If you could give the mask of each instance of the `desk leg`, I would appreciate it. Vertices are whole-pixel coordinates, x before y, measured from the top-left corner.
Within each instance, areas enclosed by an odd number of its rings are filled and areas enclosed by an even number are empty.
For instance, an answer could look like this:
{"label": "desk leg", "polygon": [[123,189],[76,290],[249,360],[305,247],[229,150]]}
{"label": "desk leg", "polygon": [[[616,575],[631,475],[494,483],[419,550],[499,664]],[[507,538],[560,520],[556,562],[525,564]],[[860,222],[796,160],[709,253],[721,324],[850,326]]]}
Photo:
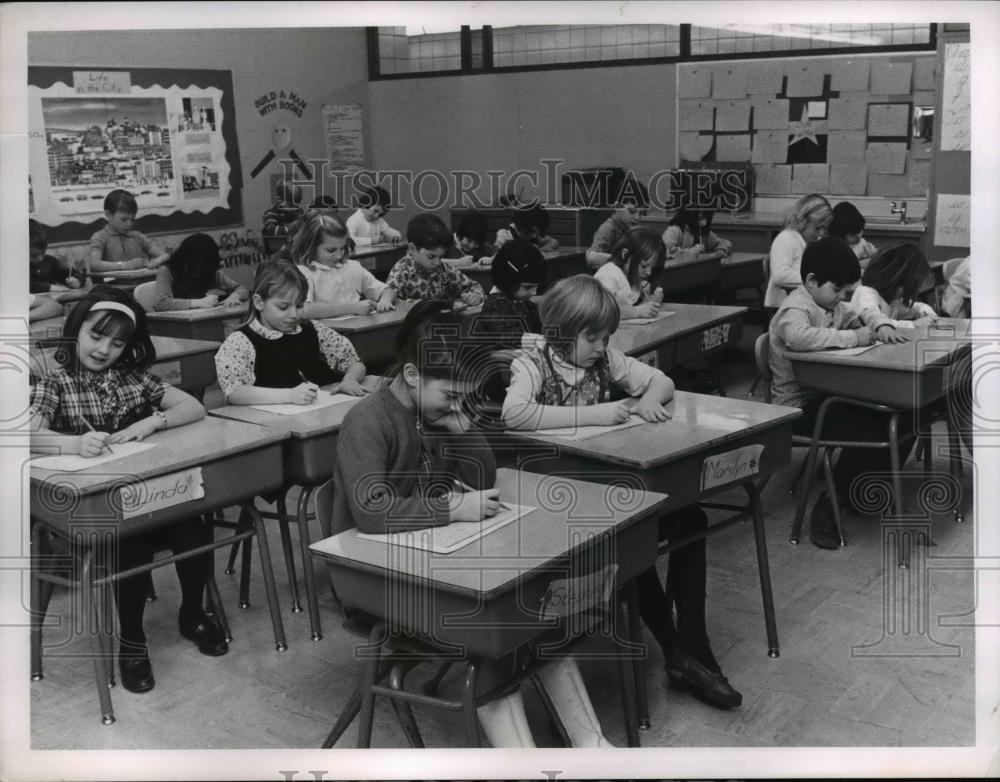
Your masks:
{"label": "desk leg", "polygon": [[[253,524],[257,534],[259,557],[261,561],[261,566],[276,645],[276,650],[280,652],[287,650],[287,645],[276,592],[276,587],[271,562],[266,530],[263,519],[253,504],[253,499],[241,506],[241,510],[248,515]],[[245,559],[249,549],[247,545],[252,538],[247,538],[244,544]],[[248,562],[244,561],[244,574],[249,573]]]}
{"label": "desk leg", "polygon": [[315,581],[315,575],[312,563],[312,557],[309,549],[310,537],[308,522],[308,503],[313,492],[313,486],[302,486],[297,505],[297,512],[298,534],[300,545],[305,585],[306,599],[309,615],[312,641],[318,641],[322,639],[322,635]]}
{"label": "desk leg", "polygon": [[85,628],[89,631],[91,652],[93,659],[94,670],[102,716],[102,724],[112,725],[115,721],[108,684],[108,665],[101,637],[103,630],[98,619],[94,625],[97,613],[94,603],[93,564],[93,551],[91,547],[82,556],[80,585],[81,591],[82,613]]}
{"label": "desk leg", "polygon": [[[631,664],[632,674],[636,696],[636,711],[639,730],[649,730],[651,726],[649,713],[643,657],[631,657]],[[642,627],[638,609],[638,590],[634,578],[626,586],[626,600],[629,636],[630,643],[637,648],[644,646]]]}
{"label": "desk leg", "polygon": [[626,618],[624,609],[620,601],[614,600],[614,604],[616,631],[612,633],[617,649],[616,662],[622,689],[622,697],[626,731],[627,747],[640,747],[640,742],[636,716],[636,710],[635,683],[625,656],[631,651],[628,646],[620,642],[619,632],[625,628]]}
{"label": "desk leg", "polygon": [[300,613],[302,609],[299,598],[294,559],[288,523],[288,517],[285,496],[286,489],[282,488],[281,493],[277,501],[277,515],[278,519],[283,551],[292,599],[292,613]]}
{"label": "desk leg", "polygon": [[[402,699],[390,698],[391,704],[400,725],[411,747],[421,749],[425,747],[411,708],[408,702]],[[419,660],[405,660],[394,664],[389,674],[389,687],[395,690],[404,691],[406,673],[419,662]]]}
{"label": "desk leg", "polygon": [[358,730],[357,748],[370,748],[374,713],[374,705],[375,695],[373,689],[377,679],[382,643],[386,628],[384,623],[380,621],[375,623],[369,634],[367,651],[370,656],[366,659],[363,678],[361,685],[360,706],[360,714]]}
{"label": "desk leg", "polygon": [[[904,514],[903,492],[900,472],[901,468],[898,447],[898,428],[899,414],[894,412],[890,414],[888,429],[890,460],[892,476],[892,489],[893,493],[892,512],[896,518],[902,518]],[[899,549],[898,568],[905,569],[909,568],[909,546],[900,544]],[[915,542],[919,545],[919,538],[914,538]]]}
{"label": "desk leg", "polygon": [[470,660],[467,665],[463,685],[463,713],[465,725],[466,738],[468,746],[474,748],[481,747],[478,715],[476,707],[476,690],[478,678],[478,660]]}
{"label": "desk leg", "polygon": [[780,656],[778,639],[771,580],[766,543],[766,538],[760,494],[755,484],[750,481],[743,485],[751,504],[760,583],[768,646],[768,656],[774,658]]}

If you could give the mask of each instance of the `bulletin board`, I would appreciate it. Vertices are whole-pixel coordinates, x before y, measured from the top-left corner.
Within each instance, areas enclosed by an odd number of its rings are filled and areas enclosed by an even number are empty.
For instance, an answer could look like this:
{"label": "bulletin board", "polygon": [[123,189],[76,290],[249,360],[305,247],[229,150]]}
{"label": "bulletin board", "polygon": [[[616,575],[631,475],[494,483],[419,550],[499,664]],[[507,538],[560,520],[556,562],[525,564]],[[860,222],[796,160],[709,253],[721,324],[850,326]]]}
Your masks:
{"label": "bulletin board", "polygon": [[131,192],[139,203],[135,229],[148,233],[203,230],[243,224],[242,189],[231,71],[218,70],[77,67],[28,67],[30,215],[44,225],[50,243],[84,241],[104,225],[103,198],[114,188]]}
{"label": "bulletin board", "polygon": [[677,106],[679,165],[697,161],[753,164],[756,195],[795,195],[815,192],[840,196],[926,197],[929,188],[931,144],[911,139],[912,107],[935,105],[935,56],[932,52],[925,55],[846,56],[683,64],[678,66]]}

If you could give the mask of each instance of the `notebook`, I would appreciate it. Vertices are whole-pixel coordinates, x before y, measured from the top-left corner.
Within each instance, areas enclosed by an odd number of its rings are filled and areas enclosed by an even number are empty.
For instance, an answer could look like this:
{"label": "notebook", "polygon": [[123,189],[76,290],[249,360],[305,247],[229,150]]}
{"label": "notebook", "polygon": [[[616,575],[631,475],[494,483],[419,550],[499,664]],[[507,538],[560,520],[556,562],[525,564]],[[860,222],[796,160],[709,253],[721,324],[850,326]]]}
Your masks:
{"label": "notebook", "polygon": [[654,323],[666,317],[676,314],[675,311],[660,311],[656,316],[648,318],[639,318],[621,319],[620,324],[642,325]]}
{"label": "notebook", "polygon": [[154,447],[154,443],[130,441],[111,445],[113,452],[103,451],[99,456],[87,458],[74,454],[46,456],[31,459],[30,466],[61,472],[75,472],[112,461],[129,458],[136,454]]}
{"label": "notebook", "polygon": [[331,395],[327,390],[320,389],[314,402],[308,405],[284,404],[267,404],[247,405],[250,407],[271,413],[283,415],[296,415],[305,413],[354,400],[356,401],[362,398],[340,393]]}
{"label": "notebook", "polygon": [[357,533],[358,538],[393,545],[425,550],[440,554],[451,553],[468,545],[520,518],[530,514],[535,507],[505,503],[509,509],[481,522],[454,522],[445,526],[387,534],[375,534]]}
{"label": "notebook", "polygon": [[633,414],[628,421],[619,424],[604,426],[597,425],[575,426],[536,430],[537,434],[556,437],[571,441],[579,441],[617,430],[626,429],[641,425],[646,422],[637,415]]}

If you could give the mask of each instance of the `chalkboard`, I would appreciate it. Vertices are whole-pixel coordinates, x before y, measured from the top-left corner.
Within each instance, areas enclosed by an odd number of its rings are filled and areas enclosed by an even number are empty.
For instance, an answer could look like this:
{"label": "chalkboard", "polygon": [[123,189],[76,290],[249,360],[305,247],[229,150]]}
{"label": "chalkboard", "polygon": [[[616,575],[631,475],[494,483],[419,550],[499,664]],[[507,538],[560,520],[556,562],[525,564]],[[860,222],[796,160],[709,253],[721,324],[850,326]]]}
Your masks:
{"label": "chalkboard", "polygon": [[137,198],[139,209],[135,227],[144,234],[207,230],[243,224],[242,185],[231,71],[148,68],[128,68],[80,65],[71,67],[29,66],[29,129],[30,215],[44,226],[50,244],[84,241],[104,225],[103,197],[113,189],[126,189]]}

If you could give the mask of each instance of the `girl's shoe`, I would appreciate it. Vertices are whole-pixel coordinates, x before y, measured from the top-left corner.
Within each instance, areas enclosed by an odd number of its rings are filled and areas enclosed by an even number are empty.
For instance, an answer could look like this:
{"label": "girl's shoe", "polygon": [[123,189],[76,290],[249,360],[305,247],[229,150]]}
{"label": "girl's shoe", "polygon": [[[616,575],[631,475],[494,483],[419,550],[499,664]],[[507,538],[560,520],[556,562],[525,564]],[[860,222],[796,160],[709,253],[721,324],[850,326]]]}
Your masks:
{"label": "girl's shoe", "polygon": [[710,705],[725,709],[739,707],[742,702],[742,695],[735,690],[721,672],[713,672],[693,658],[685,654],[675,647],[670,654],[664,668],[672,685],[685,688],[698,699]]}

